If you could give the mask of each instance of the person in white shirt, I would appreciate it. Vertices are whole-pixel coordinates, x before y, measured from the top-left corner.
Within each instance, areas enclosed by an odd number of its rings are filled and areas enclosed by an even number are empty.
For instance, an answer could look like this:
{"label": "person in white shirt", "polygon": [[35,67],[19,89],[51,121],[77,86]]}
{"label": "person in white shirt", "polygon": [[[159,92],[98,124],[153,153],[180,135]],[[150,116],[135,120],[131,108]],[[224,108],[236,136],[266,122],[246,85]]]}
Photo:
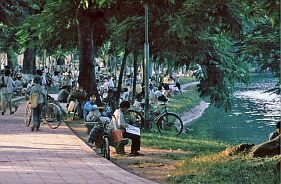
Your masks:
{"label": "person in white shirt", "polygon": [[113,89],[115,87],[112,77],[109,77],[108,83],[109,81],[109,87],[108,85],[109,89]]}
{"label": "person in white shirt", "polygon": [[55,86],[59,86],[60,82],[60,77],[58,76],[59,74],[60,73],[56,72],[55,73],[52,77],[54,87]]}
{"label": "person in white shirt", "polygon": [[136,97],[136,99],[133,105],[134,109],[134,110],[139,111],[143,110],[144,108],[144,103],[145,103],[143,98],[142,95],[143,94],[137,94]]}
{"label": "person in white shirt", "polygon": [[116,119],[116,123],[117,129],[118,129],[122,130],[124,139],[125,138],[127,138],[132,140],[131,149],[131,155],[133,156],[137,156],[144,155],[139,152],[140,150],[140,143],[141,145],[140,138],[140,137],[141,136],[126,132],[126,127],[129,125],[125,122],[124,113],[130,108],[130,104],[128,101],[124,101],[120,103],[120,108],[116,110],[115,109],[114,116]]}
{"label": "person in white shirt", "polygon": [[11,106],[12,101],[13,87],[13,82],[14,82],[10,75],[11,74],[11,70],[9,69],[5,69],[4,72],[4,76],[1,77],[0,80],[3,80],[1,81],[4,85],[4,87],[2,87],[0,91],[1,91],[1,105],[2,115],[4,115],[6,110],[6,108],[5,110],[6,105],[5,103],[7,102],[10,112],[10,114],[14,114],[15,111],[12,111],[12,104]]}
{"label": "person in white shirt", "polygon": [[120,102],[125,101],[129,101],[129,93],[128,88],[124,88],[123,91],[122,95],[120,99]]}
{"label": "person in white shirt", "polygon": [[108,78],[104,78],[103,89],[104,91],[108,91],[109,87],[109,85]]}
{"label": "person in white shirt", "polygon": [[160,86],[159,85],[158,90],[155,91],[155,95],[158,101],[168,102],[166,101],[168,101],[167,97],[163,94],[165,92],[162,92],[162,87]]}

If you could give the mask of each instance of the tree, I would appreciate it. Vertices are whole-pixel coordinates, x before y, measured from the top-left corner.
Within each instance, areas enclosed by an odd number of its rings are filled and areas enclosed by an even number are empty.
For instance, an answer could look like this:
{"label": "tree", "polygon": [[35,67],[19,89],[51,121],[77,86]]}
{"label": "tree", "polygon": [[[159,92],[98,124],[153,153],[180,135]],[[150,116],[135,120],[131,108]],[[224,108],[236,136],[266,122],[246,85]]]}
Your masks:
{"label": "tree", "polygon": [[2,44],[0,46],[0,50],[1,50],[7,53],[8,60],[8,64],[12,66],[12,67],[17,64],[17,59],[15,56],[15,52],[19,52],[20,51],[20,47],[15,35],[17,33],[20,22],[27,16],[32,13],[36,13],[36,12],[40,11],[40,9],[44,4],[44,0],[34,1],[36,0],[20,0],[16,1],[10,0],[4,0],[0,2],[1,13],[0,14],[0,35],[1,35],[0,39]]}
{"label": "tree", "polygon": [[[199,91],[202,97],[209,96],[211,103],[218,107],[224,106],[227,111],[231,105],[232,88],[236,81],[246,82],[247,78],[249,58],[250,54],[255,52],[258,59],[257,44],[263,43],[268,50],[268,57],[275,58],[262,63],[265,67],[270,65],[272,69],[278,68],[276,64],[280,60],[276,54],[276,43],[272,41],[277,32],[272,32],[269,26],[262,32],[257,30],[258,26],[263,27],[264,23],[275,22],[274,25],[279,22],[278,13],[272,4],[272,1],[264,0],[260,2],[251,0],[237,1],[223,0],[219,1],[215,0],[183,0],[179,1],[166,0],[162,1],[148,1],[150,9],[150,23],[149,32],[151,54],[156,62],[163,66],[179,67],[185,65],[189,66],[197,64],[201,66],[202,70],[199,87]],[[94,66],[99,47],[105,42],[110,42],[115,52],[119,53],[129,51],[139,54],[143,53],[144,33],[144,14],[143,5],[146,1],[133,2],[128,0],[105,1],[101,0],[92,1],[88,0],[56,1],[48,0],[40,14],[29,17],[23,30],[28,30],[32,28],[32,45],[42,49],[46,48],[51,53],[59,48],[67,50],[80,48],[80,71],[79,82],[88,92],[97,94]],[[263,10],[257,20],[248,15],[252,7]],[[257,41],[251,40],[253,30],[256,35],[268,35]],[[39,26],[32,27],[34,23]],[[266,46],[273,43],[270,48]],[[120,80],[119,91],[121,85]]]}

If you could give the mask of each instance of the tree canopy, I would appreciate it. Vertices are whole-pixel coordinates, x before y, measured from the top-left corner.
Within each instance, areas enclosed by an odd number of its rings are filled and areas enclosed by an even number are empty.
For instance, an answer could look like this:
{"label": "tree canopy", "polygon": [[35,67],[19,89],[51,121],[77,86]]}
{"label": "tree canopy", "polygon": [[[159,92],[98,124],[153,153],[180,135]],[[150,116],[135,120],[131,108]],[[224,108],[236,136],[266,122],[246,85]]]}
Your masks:
{"label": "tree canopy", "polygon": [[[79,76],[81,84],[89,92],[96,91],[94,66],[95,62],[94,57],[98,57],[99,50],[106,44],[110,45],[109,54],[124,52],[142,54],[144,39],[144,3],[148,3],[149,9],[149,29],[150,57],[156,62],[162,66],[168,65],[177,67],[184,66],[200,65],[202,69],[200,77],[199,91],[201,95],[210,97],[211,103],[219,107],[224,107],[227,111],[231,105],[232,89],[236,81],[246,82],[250,64],[257,64],[263,69],[270,70],[276,74],[280,74],[280,54],[279,34],[280,20],[279,1],[265,0],[167,0],[159,1],[155,0],[145,1],[117,0],[68,0],[47,0],[43,1],[21,0],[17,1],[5,0],[0,5],[4,10],[0,15],[1,40],[7,39],[4,43],[19,43],[20,50],[13,48],[16,52],[27,47],[46,49],[49,54],[54,54],[59,50],[63,51],[80,50],[80,68],[84,76]],[[3,50],[9,44],[1,44],[0,49]],[[10,36],[16,33],[17,37]],[[86,80],[90,75],[91,80]],[[7,38],[14,39],[13,42]],[[83,66],[91,66],[86,68]]]}

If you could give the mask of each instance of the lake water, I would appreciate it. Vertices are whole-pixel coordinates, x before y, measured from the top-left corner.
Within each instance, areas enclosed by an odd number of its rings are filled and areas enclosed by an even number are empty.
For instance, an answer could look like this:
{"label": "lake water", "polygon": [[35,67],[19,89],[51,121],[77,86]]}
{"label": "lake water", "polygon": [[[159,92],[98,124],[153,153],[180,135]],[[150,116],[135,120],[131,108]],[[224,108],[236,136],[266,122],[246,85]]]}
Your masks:
{"label": "lake water", "polygon": [[243,84],[239,84],[236,86],[236,90],[234,94],[233,107],[231,111],[227,113],[222,109],[218,109],[212,106],[206,109],[202,116],[191,124],[191,128],[193,129],[192,134],[201,137],[224,141],[232,144],[249,143],[258,144],[268,140],[269,133],[275,130],[275,123],[280,117],[280,98],[277,94],[265,92],[269,89],[275,86],[278,81],[278,78],[274,78],[270,73],[256,73],[251,75],[251,82],[247,85]]}

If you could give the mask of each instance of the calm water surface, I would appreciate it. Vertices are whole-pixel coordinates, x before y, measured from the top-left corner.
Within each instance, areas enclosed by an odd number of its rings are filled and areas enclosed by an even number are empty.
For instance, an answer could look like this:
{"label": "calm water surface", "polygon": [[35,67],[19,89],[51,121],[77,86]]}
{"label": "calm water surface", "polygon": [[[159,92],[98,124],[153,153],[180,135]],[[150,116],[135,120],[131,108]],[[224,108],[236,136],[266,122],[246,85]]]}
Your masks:
{"label": "calm water surface", "polygon": [[269,89],[275,86],[279,78],[274,78],[271,74],[265,73],[257,73],[255,74],[251,74],[251,81],[249,85],[239,84],[237,86],[234,94],[233,107],[230,112],[226,113],[223,110],[212,107],[207,108],[203,115],[199,119],[195,120],[191,126],[193,130],[192,134],[202,137],[229,142],[234,144],[245,143],[253,143],[257,144],[268,140],[269,133],[275,130],[275,123],[280,117],[280,99],[279,95],[266,92]]}

